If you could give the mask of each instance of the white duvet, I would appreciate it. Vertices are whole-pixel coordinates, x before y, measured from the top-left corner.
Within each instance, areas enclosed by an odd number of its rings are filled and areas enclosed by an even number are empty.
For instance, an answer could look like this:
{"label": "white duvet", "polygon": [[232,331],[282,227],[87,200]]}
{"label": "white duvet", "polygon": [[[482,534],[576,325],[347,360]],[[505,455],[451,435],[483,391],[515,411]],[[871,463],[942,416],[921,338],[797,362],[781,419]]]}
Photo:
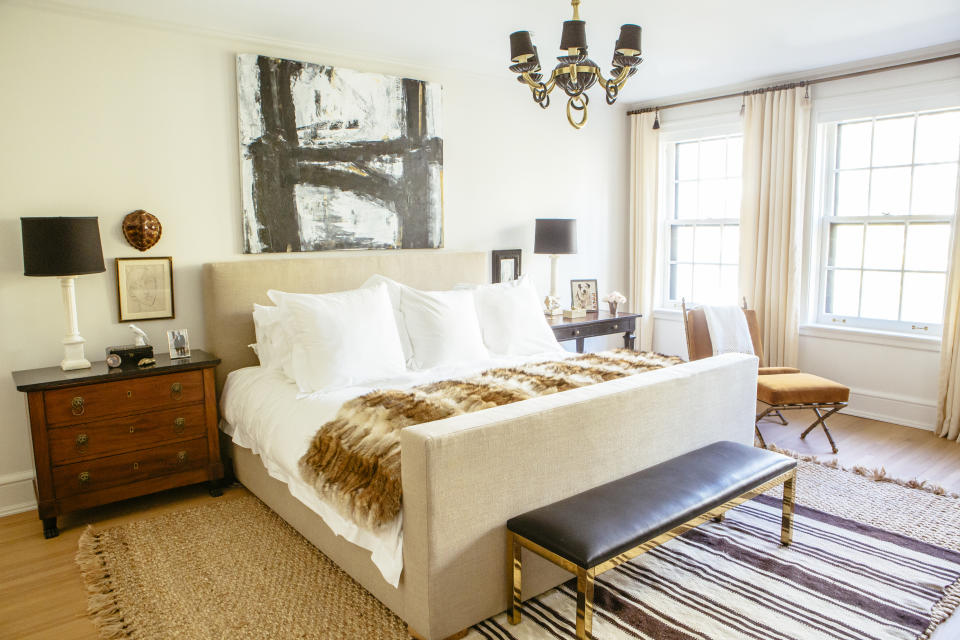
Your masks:
{"label": "white duvet", "polygon": [[565,352],[553,352],[534,356],[501,357],[459,365],[439,367],[424,371],[410,371],[396,378],[377,381],[368,385],[343,388],[330,392],[300,393],[296,385],[280,371],[254,367],[240,369],[229,373],[221,398],[222,428],[238,445],[249,449],[259,456],[271,477],[286,483],[293,496],[321,517],[334,533],[371,552],[371,558],[389,584],[397,587],[402,570],[402,513],[392,522],[374,531],[359,525],[341,514],[300,477],[298,463],[320,426],[332,418],[344,402],[375,389],[400,389],[440,380],[471,375],[487,369],[576,355]]}

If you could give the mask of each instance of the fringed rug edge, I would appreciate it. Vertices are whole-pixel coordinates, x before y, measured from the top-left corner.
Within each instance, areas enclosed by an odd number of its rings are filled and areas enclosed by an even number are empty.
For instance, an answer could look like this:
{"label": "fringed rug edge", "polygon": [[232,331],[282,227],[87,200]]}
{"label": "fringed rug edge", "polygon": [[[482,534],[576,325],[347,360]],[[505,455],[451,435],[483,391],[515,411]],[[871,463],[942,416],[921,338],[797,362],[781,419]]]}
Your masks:
{"label": "fringed rug edge", "polygon": [[106,560],[101,542],[102,534],[89,525],[79,539],[75,562],[79,566],[88,598],[87,612],[98,631],[101,638],[108,640],[123,639],[132,637],[128,621],[123,617],[118,600],[118,590]]}

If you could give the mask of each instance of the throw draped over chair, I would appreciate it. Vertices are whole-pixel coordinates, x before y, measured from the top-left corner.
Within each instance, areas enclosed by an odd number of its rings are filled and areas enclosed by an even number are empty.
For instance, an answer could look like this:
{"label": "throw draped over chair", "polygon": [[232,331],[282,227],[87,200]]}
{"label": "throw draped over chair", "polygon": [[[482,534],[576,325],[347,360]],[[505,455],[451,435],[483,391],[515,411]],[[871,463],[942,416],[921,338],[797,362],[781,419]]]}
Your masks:
{"label": "throw draped over chair", "polygon": [[[830,380],[802,372],[798,369],[790,367],[760,367],[758,373],[757,400],[767,406],[756,416],[755,431],[761,445],[766,449],[766,443],[758,426],[760,421],[771,414],[778,416],[783,424],[787,424],[780,411],[811,408],[818,418],[800,435],[803,439],[818,425],[822,427],[835,454],[838,450],[825,420],[847,405],[850,391],[848,387]],[[701,359],[713,356],[713,349],[705,314],[702,308],[687,308],[684,300],[682,306],[685,333],[690,361]],[[744,300],[743,310],[755,352],[762,362],[763,353],[758,322],[755,310],[748,309]]]}

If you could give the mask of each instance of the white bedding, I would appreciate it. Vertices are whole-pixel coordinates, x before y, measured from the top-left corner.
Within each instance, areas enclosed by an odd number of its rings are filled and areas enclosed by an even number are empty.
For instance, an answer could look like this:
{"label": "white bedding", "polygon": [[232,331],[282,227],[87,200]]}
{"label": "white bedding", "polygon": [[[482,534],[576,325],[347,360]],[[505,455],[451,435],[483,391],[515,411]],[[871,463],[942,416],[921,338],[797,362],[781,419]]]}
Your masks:
{"label": "white bedding", "polygon": [[363,386],[342,388],[329,392],[300,393],[296,385],[279,370],[253,367],[235,370],[228,375],[221,398],[222,428],[238,445],[250,449],[260,457],[270,476],[287,484],[292,495],[322,518],[334,533],[371,552],[371,558],[389,584],[397,586],[402,570],[402,511],[395,521],[375,531],[358,525],[342,515],[319,496],[313,488],[301,479],[297,465],[319,427],[334,416],[344,402],[376,388],[401,389],[438,380],[469,375],[486,369],[573,355],[564,351],[532,356],[511,356],[420,371],[407,371],[404,375]]}

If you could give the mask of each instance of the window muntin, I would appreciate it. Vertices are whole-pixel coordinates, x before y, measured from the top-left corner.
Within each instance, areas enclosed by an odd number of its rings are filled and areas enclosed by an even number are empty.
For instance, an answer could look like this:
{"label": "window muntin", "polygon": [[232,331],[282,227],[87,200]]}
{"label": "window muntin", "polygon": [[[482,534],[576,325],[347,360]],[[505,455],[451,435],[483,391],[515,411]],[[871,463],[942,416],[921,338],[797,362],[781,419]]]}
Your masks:
{"label": "window muntin", "polygon": [[823,248],[819,321],[925,335],[939,335],[941,330],[951,221],[955,213],[960,152],[960,108],[857,120],[827,125],[824,139],[826,153],[821,241]]}
{"label": "window muntin", "polygon": [[740,202],[741,198],[742,136],[738,134],[681,140],[668,145],[666,155],[668,195],[666,199],[667,216],[666,241],[667,248],[664,299],[667,306],[675,306],[683,298],[700,303],[736,303],[738,280]]}

